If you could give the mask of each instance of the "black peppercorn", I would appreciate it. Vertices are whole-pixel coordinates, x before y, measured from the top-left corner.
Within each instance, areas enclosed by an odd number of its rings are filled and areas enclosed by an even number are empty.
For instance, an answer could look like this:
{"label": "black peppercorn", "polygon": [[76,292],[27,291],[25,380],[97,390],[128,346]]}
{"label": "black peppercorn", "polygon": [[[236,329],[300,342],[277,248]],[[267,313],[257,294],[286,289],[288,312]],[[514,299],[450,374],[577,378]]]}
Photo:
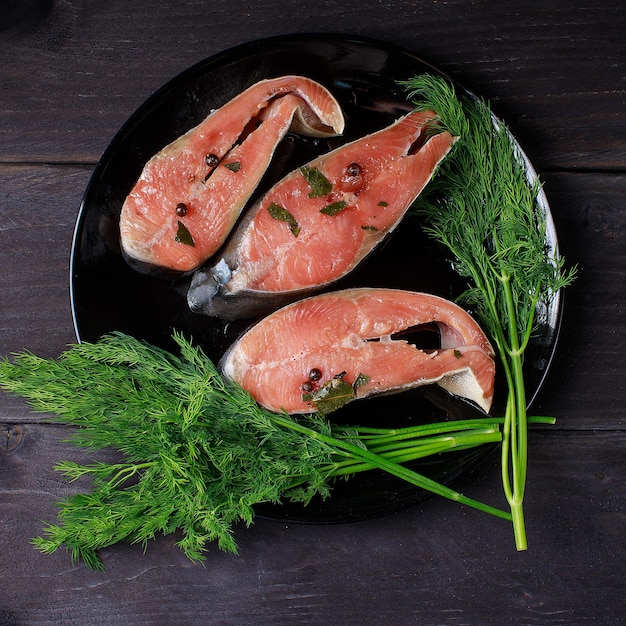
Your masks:
{"label": "black peppercorn", "polygon": [[322,372],[317,368],[312,368],[309,374],[309,379],[312,381],[317,381],[321,378],[322,374]]}
{"label": "black peppercorn", "polygon": [[214,167],[218,165],[219,161],[219,157],[215,154],[211,153],[205,156],[205,161],[206,165],[210,167]]}
{"label": "black peppercorn", "polygon": [[181,202],[176,205],[175,209],[176,215],[180,217],[184,217],[188,212],[188,206],[184,203]]}

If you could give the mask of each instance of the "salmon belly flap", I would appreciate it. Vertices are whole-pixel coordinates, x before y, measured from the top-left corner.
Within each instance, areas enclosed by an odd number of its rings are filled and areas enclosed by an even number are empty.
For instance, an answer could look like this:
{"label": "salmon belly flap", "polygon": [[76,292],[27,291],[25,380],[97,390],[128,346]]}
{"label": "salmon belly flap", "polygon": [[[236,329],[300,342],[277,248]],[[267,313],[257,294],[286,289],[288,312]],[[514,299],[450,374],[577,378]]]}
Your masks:
{"label": "salmon belly flap", "polygon": [[[402,290],[358,288],[333,292],[308,298],[286,306],[260,321],[237,340],[220,361],[220,368],[225,376],[235,381],[251,394],[258,403],[270,410],[304,414],[321,409],[325,400],[337,388],[343,394],[344,402],[377,394],[398,392],[419,386],[436,383],[453,394],[471,400],[488,413],[493,399],[495,371],[494,352],[489,340],[471,316],[456,304],[433,295]],[[422,349],[401,338],[403,332],[425,325],[436,325],[441,342],[437,349]]]}
{"label": "salmon belly flap", "polygon": [[412,112],[388,127],[329,152],[292,172],[276,184],[249,210],[233,233],[223,252],[211,268],[197,272],[193,277],[188,296],[190,308],[199,313],[230,319],[252,315],[261,307],[296,299],[329,285],[348,274],[394,230],[431,178],[438,165],[453,145],[455,138],[446,132],[430,135],[427,131],[435,116],[434,112]]}
{"label": "salmon belly flap", "polygon": [[120,239],[122,250],[129,259],[143,264],[186,272],[196,268],[212,256],[223,244],[244,207],[257,187],[271,160],[277,145],[289,130],[314,137],[328,137],[343,133],[344,121],[340,105],[323,86],[307,78],[296,76],[288,76],[260,81],[212,113],[198,125],[165,147],[147,162],[139,178],[123,204],[120,219]]}

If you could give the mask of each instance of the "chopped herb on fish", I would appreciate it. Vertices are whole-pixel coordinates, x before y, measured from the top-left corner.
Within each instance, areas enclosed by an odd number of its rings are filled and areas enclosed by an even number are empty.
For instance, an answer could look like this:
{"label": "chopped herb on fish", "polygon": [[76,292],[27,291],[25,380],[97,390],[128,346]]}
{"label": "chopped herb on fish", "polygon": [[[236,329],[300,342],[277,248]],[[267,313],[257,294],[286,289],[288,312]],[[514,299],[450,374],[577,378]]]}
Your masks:
{"label": "chopped herb on fish", "polygon": [[378,206],[384,207],[388,206],[388,202],[384,201],[380,201],[378,204]]}
{"label": "chopped herb on fish", "polygon": [[378,231],[378,228],[372,225],[362,225],[361,228],[362,230],[377,231]]}
{"label": "chopped herb on fish", "polygon": [[287,223],[292,233],[297,238],[300,232],[300,228],[297,222],[291,213],[283,207],[277,204],[272,202],[267,209],[271,217],[279,221],[282,221]]}
{"label": "chopped herb on fish", "polygon": [[232,161],[234,162],[225,163],[224,166],[225,167],[231,171],[236,173],[240,171],[241,167],[241,163],[238,161]]}
{"label": "chopped herb on fish", "polygon": [[360,373],[352,385],[345,380],[346,372],[343,372],[334,376],[318,389],[312,392],[303,394],[303,400],[310,403],[321,415],[326,415],[337,410],[349,402],[355,399],[357,387],[367,384],[370,376]]}
{"label": "chopped herb on fish", "polygon": [[308,195],[309,198],[314,198],[328,195],[332,190],[332,184],[316,167],[310,168],[305,166],[300,168],[301,173],[307,181],[311,189],[310,193]]}
{"label": "chopped herb on fish", "polygon": [[346,201],[339,201],[338,202],[330,203],[320,210],[320,212],[329,216],[334,216],[338,214],[344,210],[348,206]]}
{"label": "chopped herb on fish", "polygon": [[370,379],[371,378],[367,375],[362,373],[359,373],[353,385],[355,389],[368,383]]}
{"label": "chopped herb on fish", "polygon": [[196,245],[191,234],[184,224],[179,220],[178,221],[177,232],[175,236],[175,241],[179,243],[193,247]]}

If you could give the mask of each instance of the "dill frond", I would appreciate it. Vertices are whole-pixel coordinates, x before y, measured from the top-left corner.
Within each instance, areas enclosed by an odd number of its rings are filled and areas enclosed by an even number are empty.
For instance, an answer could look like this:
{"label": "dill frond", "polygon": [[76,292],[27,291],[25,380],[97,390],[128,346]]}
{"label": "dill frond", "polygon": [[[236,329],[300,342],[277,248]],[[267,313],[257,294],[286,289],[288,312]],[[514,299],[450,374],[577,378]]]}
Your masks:
{"label": "dill frond", "polygon": [[496,345],[507,381],[508,395],[505,415],[502,468],[504,490],[512,511],[518,549],[525,549],[526,545],[522,505],[526,476],[527,436],[526,396],[522,369],[525,351],[538,324],[540,305],[546,306],[558,291],[572,282],[577,269],[564,270],[564,259],[547,244],[547,216],[538,198],[542,186],[527,170],[523,157],[505,125],[493,116],[488,103],[457,91],[452,84],[440,77],[421,75],[403,83],[418,110],[437,110],[439,125],[459,137],[450,156],[442,163],[433,182],[416,202],[415,212],[423,218],[425,231],[447,248],[456,271],[468,280],[468,290],[459,298],[474,307],[482,323]]}

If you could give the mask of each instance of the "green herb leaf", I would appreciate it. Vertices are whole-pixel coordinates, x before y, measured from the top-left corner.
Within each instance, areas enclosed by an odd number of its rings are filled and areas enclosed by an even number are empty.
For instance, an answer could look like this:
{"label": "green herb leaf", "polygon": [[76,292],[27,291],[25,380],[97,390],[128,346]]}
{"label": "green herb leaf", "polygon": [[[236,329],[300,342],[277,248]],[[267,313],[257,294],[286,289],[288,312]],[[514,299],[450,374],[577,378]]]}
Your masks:
{"label": "green herb leaf", "polygon": [[283,207],[277,204],[272,202],[267,209],[271,217],[277,220],[282,221],[287,223],[293,235],[296,237],[300,234],[300,227],[292,214]]}
{"label": "green herb leaf", "polygon": [[363,225],[362,224],[361,229],[366,230],[373,231],[377,231],[380,230],[376,227],[372,225]]}
{"label": "green herb leaf", "polygon": [[319,211],[329,216],[334,216],[341,212],[348,206],[346,201],[339,201],[327,205]]}
{"label": "green herb leaf", "polygon": [[352,385],[345,381],[346,372],[342,372],[331,379],[314,392],[303,394],[303,400],[312,404],[321,414],[326,415],[340,408],[347,403],[355,399],[357,388],[366,384],[371,379],[367,375],[360,373]]}
{"label": "green herb leaf", "polygon": [[195,247],[195,243],[191,234],[184,224],[179,220],[178,225],[177,232],[175,236],[175,241],[179,243],[193,247]]}
{"label": "green herb leaf", "polygon": [[367,375],[362,373],[359,373],[353,385],[355,389],[368,383],[370,379],[371,378]]}
{"label": "green herb leaf", "polygon": [[228,169],[233,172],[239,172],[241,168],[241,163],[238,161],[232,161],[234,162],[225,163],[224,166]]}
{"label": "green herb leaf", "polygon": [[345,372],[332,378],[314,392],[303,394],[303,399],[313,405],[321,414],[326,415],[340,408],[349,402],[355,399],[355,388],[344,380]]}
{"label": "green herb leaf", "polygon": [[328,195],[332,190],[332,185],[328,179],[316,168],[311,168],[304,166],[300,168],[301,175],[303,175],[312,190],[308,195],[309,198],[314,198]]}
{"label": "green herb leaf", "polygon": [[378,204],[378,206],[384,207],[388,206],[388,202],[384,201],[380,201]]}

